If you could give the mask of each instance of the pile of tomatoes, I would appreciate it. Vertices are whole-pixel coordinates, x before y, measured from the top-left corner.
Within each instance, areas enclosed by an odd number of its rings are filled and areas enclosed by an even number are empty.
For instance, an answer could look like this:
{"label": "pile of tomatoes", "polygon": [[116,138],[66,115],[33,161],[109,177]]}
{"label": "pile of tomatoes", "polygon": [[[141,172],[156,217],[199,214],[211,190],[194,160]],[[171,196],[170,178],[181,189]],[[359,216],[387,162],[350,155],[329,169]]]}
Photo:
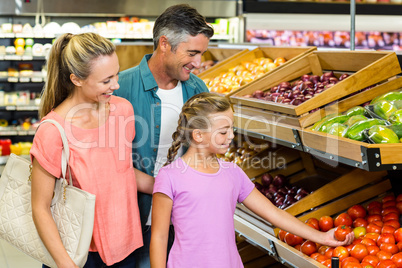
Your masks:
{"label": "pile of tomatoes", "polygon": [[327,267],[331,267],[331,257],[339,257],[341,268],[402,268],[402,230],[399,219],[402,212],[402,194],[396,197],[393,195],[386,196],[379,201],[372,201],[365,207],[358,204],[351,207],[345,212],[340,214],[334,218],[328,216],[324,216],[319,219],[313,218],[308,219],[305,223],[318,230],[325,231],[335,228],[335,235],[336,239],[343,241],[348,233],[353,232],[355,236],[353,243],[347,246],[341,246],[336,248],[320,245],[282,230],[279,231],[278,238],[289,245],[294,247]]}

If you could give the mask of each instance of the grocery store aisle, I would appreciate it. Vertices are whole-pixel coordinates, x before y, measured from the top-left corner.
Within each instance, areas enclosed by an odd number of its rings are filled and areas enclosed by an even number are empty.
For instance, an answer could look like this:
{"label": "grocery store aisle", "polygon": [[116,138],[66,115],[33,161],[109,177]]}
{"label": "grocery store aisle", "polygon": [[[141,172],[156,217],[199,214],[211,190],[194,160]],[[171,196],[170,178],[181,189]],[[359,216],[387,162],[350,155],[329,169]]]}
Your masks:
{"label": "grocery store aisle", "polygon": [[0,267],[3,268],[38,268],[42,267],[41,263],[35,260],[21,252],[6,242],[2,240],[0,240]]}

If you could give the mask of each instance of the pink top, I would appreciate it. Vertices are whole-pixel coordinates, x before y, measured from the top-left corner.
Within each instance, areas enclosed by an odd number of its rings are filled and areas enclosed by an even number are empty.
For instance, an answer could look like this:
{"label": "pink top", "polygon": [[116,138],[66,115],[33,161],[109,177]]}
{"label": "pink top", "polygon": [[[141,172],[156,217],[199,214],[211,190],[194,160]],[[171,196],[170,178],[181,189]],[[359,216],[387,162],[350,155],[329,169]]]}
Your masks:
{"label": "pink top", "polygon": [[243,171],[234,163],[220,161],[220,170],[214,174],[202,173],[191,168],[180,158],[160,170],[155,180],[154,193],[159,192],[165,194],[173,200],[171,220],[175,230],[175,239],[168,258],[167,268],[205,268],[237,268],[244,267],[237,249],[235,240],[234,215],[236,204],[243,201],[253,190],[254,185]]}
{"label": "pink top", "polygon": [[[137,189],[134,170],[132,163],[132,141],[135,135],[134,124],[134,115],[132,106],[127,100],[112,95],[110,103],[110,113],[107,122],[98,128],[92,129],[82,129],[66,122],[63,118],[53,111],[46,115],[43,119],[54,119],[64,127],[70,145],[70,164],[74,185],[86,191],[96,195],[94,228],[90,251],[98,251],[103,261],[109,266],[122,260],[135,250],[143,245],[137,198]],[[62,143],[59,132],[55,126],[49,123],[45,123],[39,127],[34,139],[32,148],[30,152],[31,158],[35,157],[42,167],[55,177],[61,177],[61,163]]]}

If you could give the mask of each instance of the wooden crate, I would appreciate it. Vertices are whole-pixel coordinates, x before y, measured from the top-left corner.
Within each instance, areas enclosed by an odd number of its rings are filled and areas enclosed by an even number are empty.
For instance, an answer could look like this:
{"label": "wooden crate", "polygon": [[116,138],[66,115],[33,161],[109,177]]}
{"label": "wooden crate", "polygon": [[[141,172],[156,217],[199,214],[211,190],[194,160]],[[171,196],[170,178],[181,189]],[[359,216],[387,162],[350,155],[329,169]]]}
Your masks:
{"label": "wooden crate", "polygon": [[[279,113],[278,118],[283,114],[294,116],[301,116],[315,109],[342,98],[367,87],[384,81],[400,73],[401,69],[396,54],[392,52],[364,51],[314,51],[310,53],[302,56],[282,68],[255,81],[245,86],[230,97],[233,104],[252,107]],[[297,106],[243,97],[242,96],[250,94],[257,90],[266,91],[284,81],[293,81],[305,74],[321,75],[328,71],[333,71],[339,75],[341,73],[353,73],[349,77],[339,82],[333,86],[307,101]]]}
{"label": "wooden crate", "polygon": [[227,94],[229,96],[241,90],[246,86],[251,84],[260,79],[286,66],[300,57],[313,51],[316,50],[316,47],[259,47],[252,50],[245,49],[248,52],[228,58],[225,62],[212,67],[208,70],[197,75],[202,79],[212,79],[218,76],[222,73],[246,61],[251,61],[257,58],[264,57],[268,57],[274,60],[276,58],[280,57],[284,57],[287,61],[273,70],[265,74],[261,77]]}
{"label": "wooden crate", "polygon": [[124,44],[117,44],[116,47],[116,53],[118,57],[120,66],[120,71],[122,71],[138,65],[141,61],[144,55],[153,53],[153,44],[151,43],[139,44],[131,45],[127,45],[123,43]]}

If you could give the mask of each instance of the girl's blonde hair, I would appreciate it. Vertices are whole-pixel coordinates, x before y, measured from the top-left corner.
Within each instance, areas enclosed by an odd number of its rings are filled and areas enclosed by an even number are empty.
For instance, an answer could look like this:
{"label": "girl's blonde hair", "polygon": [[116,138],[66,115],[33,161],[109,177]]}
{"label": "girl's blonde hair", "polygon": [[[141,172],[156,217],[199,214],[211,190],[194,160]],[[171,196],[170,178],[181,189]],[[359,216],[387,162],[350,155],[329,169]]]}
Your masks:
{"label": "girl's blonde hair", "polygon": [[196,129],[207,129],[209,126],[209,122],[208,117],[212,114],[226,111],[231,108],[230,101],[226,97],[213,93],[206,92],[195,95],[185,103],[179,116],[178,125],[176,130],[172,136],[173,140],[172,145],[169,149],[168,152],[166,165],[170,164],[174,159],[179,149],[183,144],[187,144],[192,138],[192,132]]}
{"label": "girl's blonde hair", "polygon": [[67,33],[59,37],[54,43],[50,51],[47,63],[47,79],[42,93],[41,102],[39,110],[39,115],[41,119],[73,93],[74,85],[70,79],[70,73],[81,79],[86,79],[90,74],[93,61],[100,56],[112,55],[115,51],[115,45],[109,40],[94,33],[86,33],[74,35]]}

